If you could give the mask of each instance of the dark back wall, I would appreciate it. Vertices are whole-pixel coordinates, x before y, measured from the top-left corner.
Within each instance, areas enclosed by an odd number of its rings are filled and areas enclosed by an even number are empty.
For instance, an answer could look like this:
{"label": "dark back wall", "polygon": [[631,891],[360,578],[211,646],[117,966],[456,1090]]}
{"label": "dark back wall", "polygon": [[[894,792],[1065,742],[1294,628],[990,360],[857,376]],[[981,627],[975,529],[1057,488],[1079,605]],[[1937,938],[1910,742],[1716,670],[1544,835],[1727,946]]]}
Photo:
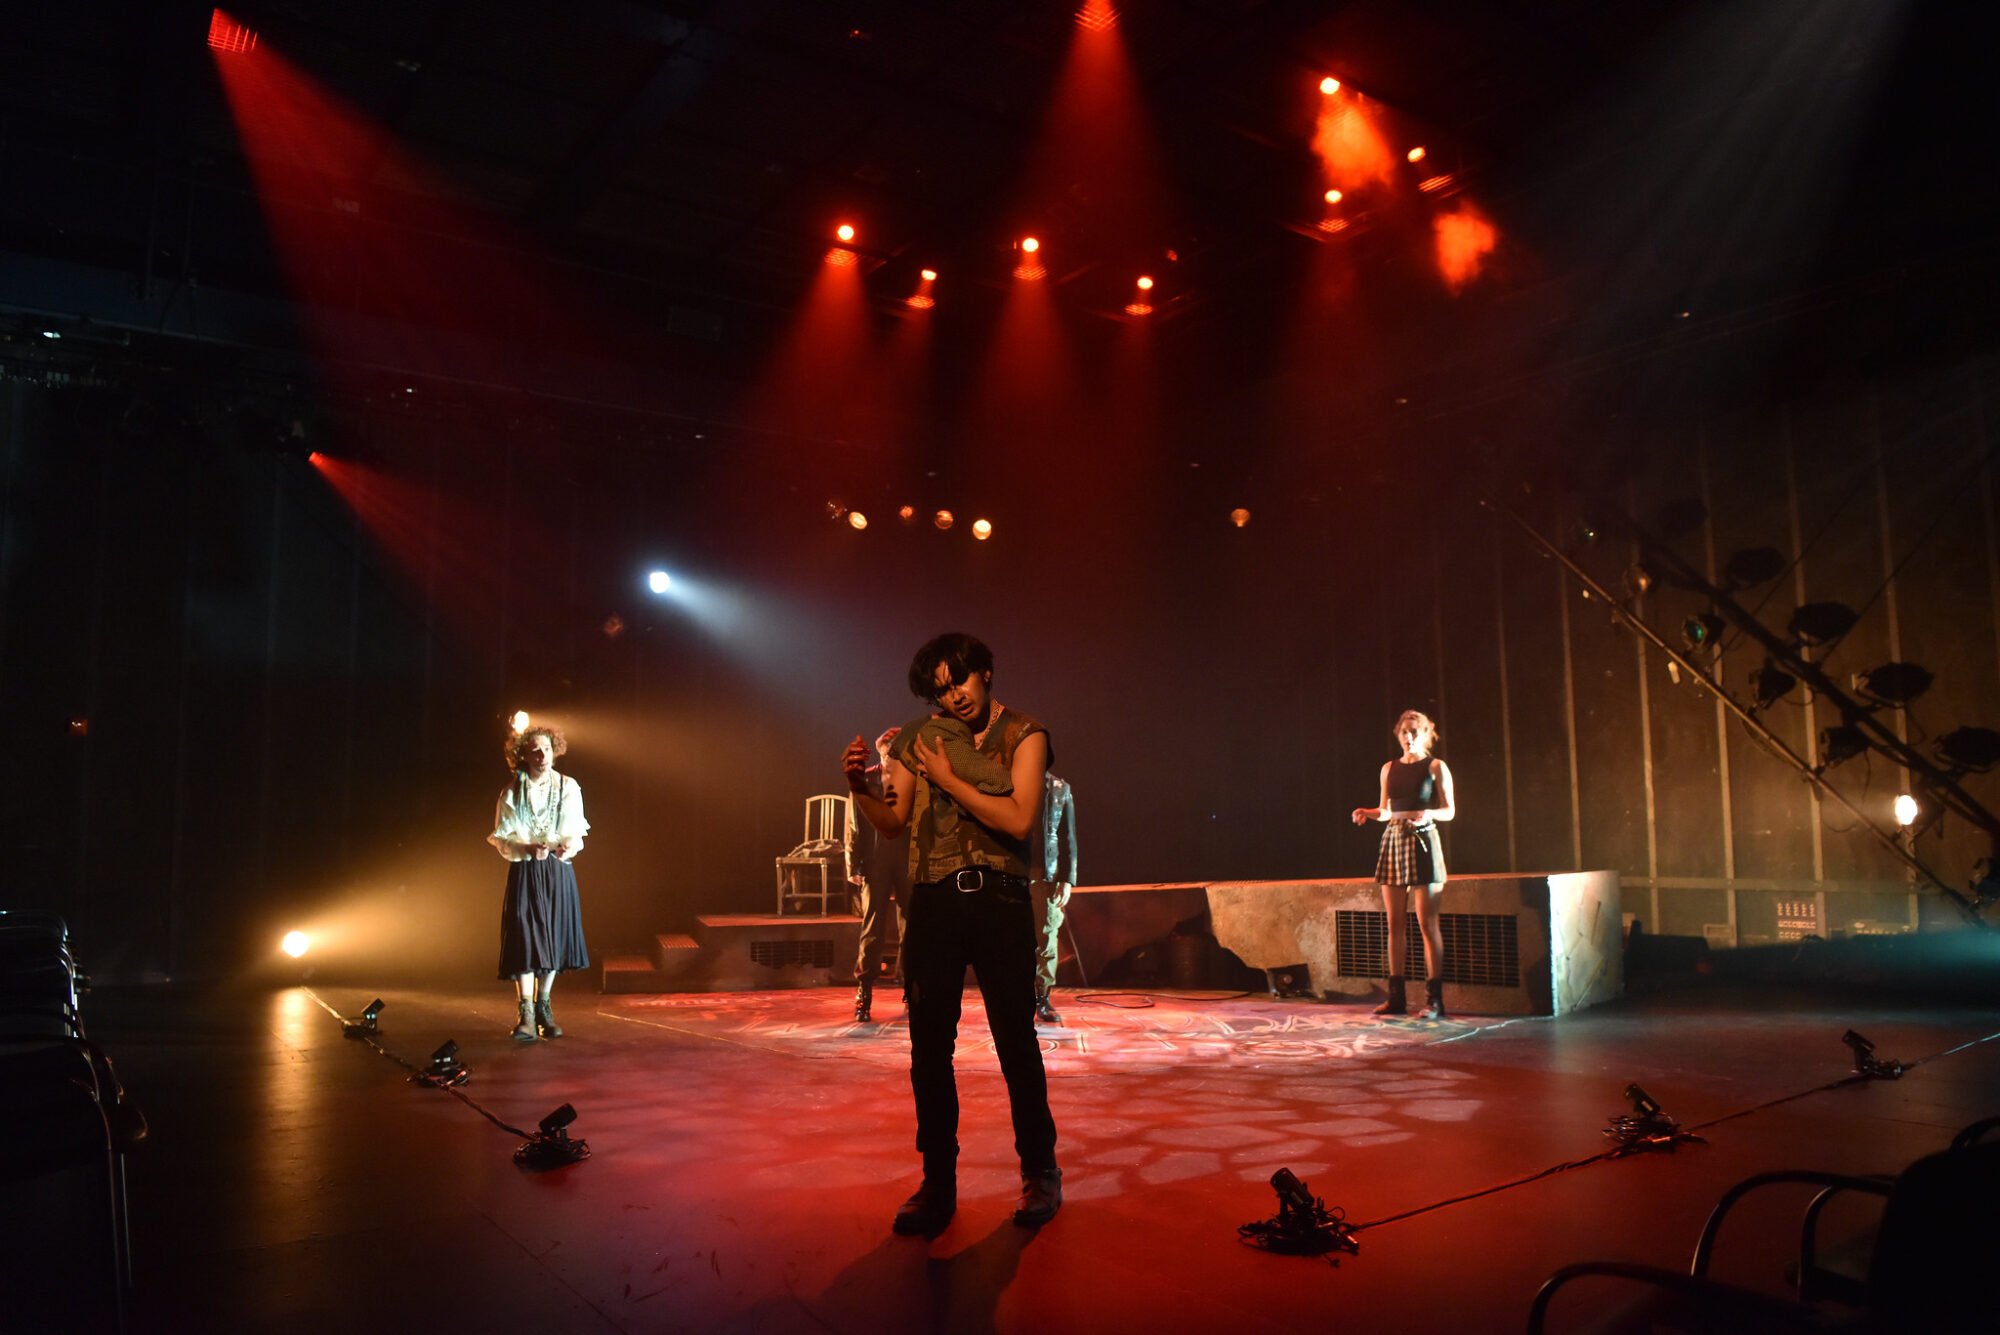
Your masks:
{"label": "dark back wall", "polygon": [[[1837,597],[1865,613],[1831,668],[1838,678],[1893,656],[1926,663],[1939,681],[1903,722],[1912,739],[2000,719],[1990,365],[1729,407],[1663,407],[1646,422],[1581,406],[1462,409],[1356,444],[1282,448],[1273,430],[1204,452],[1219,422],[1193,414],[1111,470],[1078,466],[1110,445],[1088,432],[1041,443],[1035,470],[963,454],[949,480],[888,469],[866,533],[828,520],[823,506],[855,473],[821,446],[695,445],[471,408],[421,416],[389,401],[342,404],[327,426],[376,481],[352,494],[236,416],[169,388],[5,386],[0,658],[13,743],[36,810],[6,865],[5,903],[61,909],[104,976],[210,975],[266,964],[287,926],[314,930],[323,967],[372,976],[486,976],[503,867],[486,845],[506,715],[519,706],[565,725],[595,831],[579,866],[593,953],[632,950],[706,912],[769,912],[773,858],[797,842],[803,797],[837,789],[840,746],[919,712],[901,683],[911,650],[938,629],[972,629],[997,649],[996,694],[1044,718],[1078,798],[1090,882],[1365,875],[1376,835],[1344,817],[1372,799],[1396,712],[1419,706],[1440,718],[1464,813],[1448,833],[1459,872],[1614,867],[1627,877],[1628,907],[1655,930],[1769,935],[1784,895],[1835,891],[1834,919],[1951,921],[1931,895],[1912,902],[1901,870],[1639,643],[1479,497],[1497,496],[1561,539],[1606,497],[1643,519],[1685,495],[1704,499],[1712,520],[1676,545],[1710,568],[1735,546],[1772,545],[1799,559],[1763,604],[1774,625],[1799,601]],[[1974,832],[1950,825],[1926,837],[1925,856],[1957,878],[1987,849]],[[1836,776],[1861,802],[1885,808],[1901,777],[1864,758]],[[953,534],[893,522],[902,493],[961,512]],[[1605,539],[1572,547],[1613,588],[1632,551]],[[1829,721],[1794,699],[1769,716],[1796,746]],[[1669,628],[1697,606],[1693,596],[1658,590],[1638,610]],[[1716,670],[1735,689],[1762,657],[1732,644]],[[640,585],[654,564],[675,571],[684,595],[657,601]],[[997,536],[974,544],[961,525],[990,504]]]}

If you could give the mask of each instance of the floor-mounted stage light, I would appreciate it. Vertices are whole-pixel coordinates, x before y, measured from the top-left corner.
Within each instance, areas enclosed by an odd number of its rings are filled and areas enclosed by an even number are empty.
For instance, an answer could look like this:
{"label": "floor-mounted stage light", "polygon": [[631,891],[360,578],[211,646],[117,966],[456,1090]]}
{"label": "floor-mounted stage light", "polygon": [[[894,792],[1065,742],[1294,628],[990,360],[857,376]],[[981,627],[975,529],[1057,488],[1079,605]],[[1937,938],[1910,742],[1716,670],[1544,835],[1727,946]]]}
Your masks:
{"label": "floor-mounted stage light", "polygon": [[529,1169],[548,1169],[578,1162],[591,1155],[586,1141],[570,1138],[567,1128],[576,1120],[577,1112],[571,1104],[565,1103],[544,1117],[538,1124],[538,1132],[516,1149],[514,1156],[516,1162]]}
{"label": "floor-mounted stage light", "polygon": [[1858,674],[1851,680],[1854,689],[1876,703],[1897,707],[1908,704],[1923,695],[1934,682],[1933,674],[1921,665],[1907,662],[1889,662]]}
{"label": "floor-mounted stage light", "polygon": [[1858,622],[1858,614],[1844,604],[1830,601],[1803,604],[1796,608],[1788,623],[1788,632],[1796,641],[1809,646],[1822,646],[1835,642],[1848,633]]}
{"label": "floor-mounted stage light", "polygon": [[1329,1207],[1312,1195],[1307,1184],[1288,1169],[1280,1167],[1269,1180],[1277,1195],[1279,1213],[1270,1219],[1239,1225],[1239,1239],[1266,1250],[1292,1255],[1327,1255],[1337,1265],[1337,1258],[1328,1254],[1340,1251],[1358,1255],[1359,1244],[1339,1207]]}
{"label": "floor-mounted stage light", "polygon": [[1935,751],[1941,761],[1954,771],[1985,772],[2000,764],[2000,732],[1982,727],[1962,727],[1940,737],[1935,744]]}
{"label": "floor-mounted stage light", "polygon": [[382,999],[378,998],[369,1003],[360,1016],[350,1019],[343,1019],[343,1036],[349,1038],[364,1038],[377,1033],[379,1016],[385,1005]]}
{"label": "floor-mounted stage light", "polygon": [[1672,1150],[1680,1141],[1701,1142],[1701,1137],[1681,1131],[1678,1123],[1664,1112],[1660,1104],[1635,1082],[1626,1086],[1624,1093],[1632,1109],[1631,1113],[1614,1115],[1603,1134],[1614,1143],[1614,1155],[1640,1150],[1659,1149]]}
{"label": "floor-mounted stage light", "polygon": [[470,1076],[470,1069],[456,1061],[458,1046],[454,1040],[448,1040],[432,1053],[429,1066],[411,1077],[414,1081],[439,1088],[455,1087],[466,1083]]}
{"label": "floor-mounted stage light", "polygon": [[1874,1045],[1862,1035],[1851,1029],[1843,1034],[1841,1041],[1849,1048],[1852,1055],[1854,1073],[1867,1079],[1898,1079],[1906,1068],[1900,1062],[1876,1058],[1874,1054]]}

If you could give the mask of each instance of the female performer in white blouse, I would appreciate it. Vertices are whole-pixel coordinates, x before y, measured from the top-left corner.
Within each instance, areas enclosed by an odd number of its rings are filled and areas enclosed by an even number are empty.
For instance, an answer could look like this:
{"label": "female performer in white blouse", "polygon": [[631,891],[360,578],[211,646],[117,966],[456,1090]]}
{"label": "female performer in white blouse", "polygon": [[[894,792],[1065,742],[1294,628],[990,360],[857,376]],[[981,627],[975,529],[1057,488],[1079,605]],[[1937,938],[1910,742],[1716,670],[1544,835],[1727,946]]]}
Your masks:
{"label": "female performer in white blouse", "polygon": [[563,1036],[552,1015],[551,992],[555,974],[588,966],[576,877],[570,864],[589,829],[577,781],[554,771],[554,760],[566,752],[565,736],[555,727],[535,727],[509,738],[505,754],[516,779],[498,799],[493,832],[487,839],[510,864],[501,918],[500,977],[515,981],[520,1018],[511,1036],[522,1043]]}

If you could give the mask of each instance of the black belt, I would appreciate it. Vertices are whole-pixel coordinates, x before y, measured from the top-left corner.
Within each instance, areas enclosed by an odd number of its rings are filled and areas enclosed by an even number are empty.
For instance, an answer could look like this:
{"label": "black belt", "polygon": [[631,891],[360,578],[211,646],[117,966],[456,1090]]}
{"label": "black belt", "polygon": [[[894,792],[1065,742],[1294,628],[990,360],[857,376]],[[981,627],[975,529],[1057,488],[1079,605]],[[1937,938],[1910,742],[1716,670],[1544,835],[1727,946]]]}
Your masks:
{"label": "black belt", "polygon": [[985,889],[1025,891],[1030,883],[1028,878],[981,866],[965,867],[936,881],[923,884],[940,888],[954,888],[962,892],[970,893]]}

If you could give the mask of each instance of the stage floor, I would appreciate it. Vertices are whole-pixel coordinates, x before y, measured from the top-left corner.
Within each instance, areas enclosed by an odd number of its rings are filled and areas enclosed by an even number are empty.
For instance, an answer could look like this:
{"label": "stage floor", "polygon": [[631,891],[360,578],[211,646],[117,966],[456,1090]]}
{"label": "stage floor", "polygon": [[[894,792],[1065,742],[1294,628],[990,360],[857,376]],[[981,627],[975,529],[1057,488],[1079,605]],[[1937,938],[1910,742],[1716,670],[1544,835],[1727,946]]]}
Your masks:
{"label": "stage floor", "polygon": [[[301,986],[272,992],[173,987],[103,991],[90,999],[92,1028],[153,1125],[130,1170],[139,1332],[571,1331],[1084,1333],[1519,1330],[1541,1279],[1571,1260],[1614,1257],[1682,1267],[1717,1194],[1741,1176],[1780,1167],[1892,1173],[2000,1106],[1999,1009],[1837,1002],[1779,989],[1688,987],[1560,1018],[1377,1021],[1363,1007],[1198,994],[1056,994],[1068,1025],[1044,1032],[1067,1204],[1038,1232],[1010,1224],[1017,1185],[1005,1104],[976,992],[968,992],[960,1049],[963,1152],[958,1216],[936,1241],[892,1236],[888,1219],[917,1181],[899,994],[878,991],[876,1025],[853,1024],[848,990],[617,997],[558,989],[562,1041],[515,1046],[510,995],[496,983],[466,994]],[[1359,1254],[1327,1260],[1268,1254],[1241,1244],[1237,1226],[1276,1212],[1269,1176],[1287,1166],[1361,1229]],[[1598,1154],[1633,1081],[1704,1142],[1548,1171]],[[567,1101],[590,1159],[540,1174],[515,1166],[516,1133]],[[1730,1232],[1728,1275],[1776,1279],[1796,1198]],[[1850,1026],[1911,1068],[1900,1080],[1846,1083]],[[457,1096],[407,1079],[448,1038],[474,1074]],[[387,1001],[375,1043],[345,1039],[330,1009],[355,1014],[378,994]]]}

